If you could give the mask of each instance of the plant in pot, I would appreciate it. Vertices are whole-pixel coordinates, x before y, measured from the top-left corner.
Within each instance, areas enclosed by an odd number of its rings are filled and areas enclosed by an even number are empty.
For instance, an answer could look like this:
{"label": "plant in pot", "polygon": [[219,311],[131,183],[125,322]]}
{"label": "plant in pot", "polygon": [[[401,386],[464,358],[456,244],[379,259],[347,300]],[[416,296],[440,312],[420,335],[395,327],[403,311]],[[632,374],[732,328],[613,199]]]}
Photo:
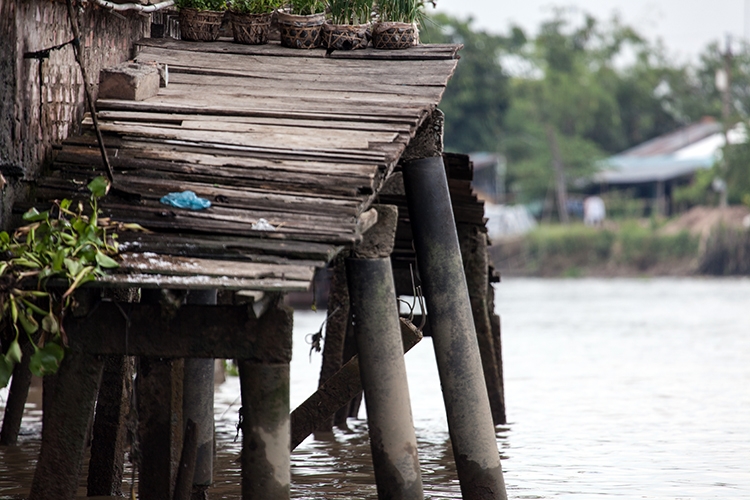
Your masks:
{"label": "plant in pot", "polygon": [[268,43],[268,36],[271,23],[271,17],[274,10],[281,7],[283,1],[279,0],[231,0],[229,7],[232,22],[233,34],[235,42],[253,45],[258,45]]}
{"label": "plant in pot", "polygon": [[424,0],[377,0],[377,6],[378,20],[373,27],[372,36],[373,47],[377,49],[405,49],[418,43],[418,32],[417,27],[423,18]]}
{"label": "plant in pot", "polygon": [[372,0],[328,0],[328,9],[331,15],[331,22],[323,25],[323,45],[330,50],[350,50],[366,47],[369,41],[369,35],[370,19],[372,11]]}
{"label": "plant in pot", "polygon": [[325,4],[323,0],[290,0],[289,5],[289,12],[279,12],[278,17],[278,22],[281,44],[286,47],[308,49],[320,47],[322,39],[322,27],[325,21]]}
{"label": "plant in pot", "polygon": [[214,41],[218,39],[222,21],[227,6],[225,0],[175,0],[175,4],[179,11],[180,38],[184,40],[197,41]]}

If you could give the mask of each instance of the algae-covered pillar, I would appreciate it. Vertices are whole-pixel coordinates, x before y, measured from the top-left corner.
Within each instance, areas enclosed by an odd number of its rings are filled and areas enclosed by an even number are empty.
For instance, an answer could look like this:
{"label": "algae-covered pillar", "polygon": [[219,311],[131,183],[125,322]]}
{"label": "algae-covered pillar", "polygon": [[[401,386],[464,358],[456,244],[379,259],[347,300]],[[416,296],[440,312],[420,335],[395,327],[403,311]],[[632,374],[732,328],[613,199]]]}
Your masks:
{"label": "algae-covered pillar", "polygon": [[472,312],[446,176],[440,147],[430,147],[430,140],[423,140],[422,157],[405,161],[403,167],[404,183],[420,277],[424,291],[453,450],[463,498],[475,500],[503,500],[507,498],[496,439]]}
{"label": "algae-covered pillar", "polygon": [[422,482],[405,368],[403,346],[390,258],[394,242],[398,211],[395,206],[377,206],[378,223],[365,234],[364,240],[353,252],[353,258],[346,259],[346,264],[353,326],[358,349],[361,380],[364,391],[373,463],[379,499],[421,500],[423,496]]}

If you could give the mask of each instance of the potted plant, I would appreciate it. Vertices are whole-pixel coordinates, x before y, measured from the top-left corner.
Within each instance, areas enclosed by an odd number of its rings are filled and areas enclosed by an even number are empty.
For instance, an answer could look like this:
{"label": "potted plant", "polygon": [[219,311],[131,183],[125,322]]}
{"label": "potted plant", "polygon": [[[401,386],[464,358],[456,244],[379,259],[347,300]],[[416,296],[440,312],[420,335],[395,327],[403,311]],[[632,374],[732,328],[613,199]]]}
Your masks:
{"label": "potted plant", "polygon": [[323,25],[323,45],[330,50],[349,50],[367,47],[369,40],[369,26],[372,9],[372,0],[328,0],[328,9],[331,15],[331,22]]}
{"label": "potted plant", "polygon": [[378,21],[374,26],[372,32],[373,47],[377,49],[405,49],[418,43],[418,23],[423,19],[423,0],[377,0]]}
{"label": "potted plant", "polygon": [[253,45],[258,45],[267,43],[272,13],[283,4],[280,0],[231,0],[229,8],[232,24],[233,34],[235,42]]}
{"label": "potted plant", "polygon": [[182,40],[199,41],[214,41],[218,39],[222,21],[226,7],[226,0],[175,0],[175,4],[179,10],[179,16],[180,36]]}
{"label": "potted plant", "polygon": [[323,0],[290,0],[289,5],[289,12],[279,12],[278,17],[278,22],[281,44],[286,47],[308,49],[320,47],[322,38],[322,27],[325,21],[325,4]]}

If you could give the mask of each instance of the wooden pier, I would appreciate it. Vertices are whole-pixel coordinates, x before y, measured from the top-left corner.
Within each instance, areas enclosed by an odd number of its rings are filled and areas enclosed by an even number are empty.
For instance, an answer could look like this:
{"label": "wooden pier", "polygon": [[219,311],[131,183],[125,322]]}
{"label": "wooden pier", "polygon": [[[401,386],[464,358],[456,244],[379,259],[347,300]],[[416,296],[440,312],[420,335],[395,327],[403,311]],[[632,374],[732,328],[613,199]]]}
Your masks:
{"label": "wooden pier", "polygon": [[[98,99],[98,122],[114,173],[114,191],[99,202],[104,217],[140,224],[150,232],[120,232],[120,267],[79,292],[79,306],[65,321],[70,347],[59,373],[45,380],[45,421],[42,447],[30,499],[74,499],[89,424],[96,408],[93,443],[108,466],[90,468],[89,496],[120,494],[124,430],[129,424],[138,444],[140,499],[186,498],[186,483],[193,498],[205,498],[211,475],[211,450],[205,446],[207,398],[212,394],[205,359],[239,359],[243,404],[242,498],[289,498],[290,409],[288,395],[293,313],[282,302],[283,293],[308,290],[316,270],[329,266],[340,255],[339,268],[350,280],[338,278],[336,293],[347,300],[360,319],[388,316],[389,321],[358,323],[345,311],[338,327],[353,325],[367,407],[380,498],[422,498],[422,487],[403,365],[403,346],[395,296],[411,291],[409,265],[417,275],[438,274],[444,263],[429,260],[420,248],[451,252],[449,282],[464,285],[445,303],[454,290],[424,289],[430,311],[461,305],[464,323],[437,322],[427,325],[443,352],[437,352],[464,498],[497,500],[506,498],[492,424],[505,422],[498,323],[494,315],[481,205],[471,193],[468,158],[449,154],[443,161],[441,145],[435,143],[437,106],[457,64],[459,45],[421,45],[402,51],[357,50],[349,52],[295,51],[275,45],[247,46],[224,42],[192,43],[166,39],[144,39],[136,44],[136,62],[168,65],[169,83],[154,96],[143,100]],[[17,213],[63,198],[86,199],[88,181],[104,173],[90,115],[81,134],[68,139],[58,148],[50,173],[36,181],[33,200],[14,206]],[[426,157],[438,180],[423,185],[441,200],[406,206],[422,183],[415,166]],[[204,210],[178,209],[159,202],[166,194],[190,190],[212,203]],[[443,237],[433,242],[410,226],[438,209],[445,210]],[[459,393],[469,394],[477,410],[467,417],[454,410],[466,401]],[[137,372],[135,406],[128,394],[133,367]],[[343,338],[332,333],[330,343],[343,350]],[[462,348],[451,357],[447,350],[459,338]],[[475,363],[471,376],[456,363]],[[332,373],[346,361],[337,353]],[[406,447],[408,456],[394,458],[395,450]],[[467,295],[464,268],[472,272]],[[377,283],[377,294],[359,280]],[[463,262],[458,251],[458,234],[464,251]],[[100,290],[115,288],[123,292],[104,294]],[[343,256],[353,257],[344,271]],[[140,300],[130,291],[141,289]]]}

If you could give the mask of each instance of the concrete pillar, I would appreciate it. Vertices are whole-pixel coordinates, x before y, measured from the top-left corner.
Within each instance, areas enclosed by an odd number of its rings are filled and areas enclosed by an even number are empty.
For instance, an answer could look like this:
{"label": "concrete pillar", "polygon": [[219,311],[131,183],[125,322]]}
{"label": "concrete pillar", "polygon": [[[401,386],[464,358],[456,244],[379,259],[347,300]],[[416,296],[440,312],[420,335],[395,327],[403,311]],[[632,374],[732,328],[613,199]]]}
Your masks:
{"label": "concrete pillar", "polygon": [[466,281],[464,274],[456,229],[442,157],[431,157],[407,162],[403,167],[404,182],[420,276],[424,290],[453,449],[463,497],[474,500],[503,500],[507,498],[477,340]]}
{"label": "concrete pillar", "polygon": [[[197,443],[197,452],[193,485],[192,500],[201,500],[207,497],[206,490],[212,484],[213,474],[214,434],[214,374],[215,364],[213,359],[203,358],[186,358],[184,369],[183,398],[183,422],[190,420],[196,423]],[[217,301],[217,290],[191,290],[188,294],[186,300],[187,304],[216,305]]]}
{"label": "concrete pillar", "polygon": [[354,329],[359,355],[360,374],[364,391],[372,456],[379,499],[423,499],[421,474],[410,404],[394,284],[391,269],[390,258],[372,259],[346,259]]}
{"label": "concrete pillar", "polygon": [[285,500],[290,498],[290,414],[289,391],[290,385],[289,362],[291,358],[291,342],[293,319],[293,311],[279,302],[262,316],[261,321],[262,330],[248,333],[268,340],[263,345],[269,349],[259,349],[257,357],[238,361],[239,366],[242,402],[241,421],[243,438],[242,459],[242,500],[261,499]]}
{"label": "concrete pillar", "polygon": [[23,414],[28,396],[32,375],[29,369],[30,359],[34,352],[33,347],[25,335],[21,335],[20,340],[22,347],[23,356],[21,362],[16,365],[14,369],[4,413],[2,425],[0,432],[0,445],[11,446],[16,444],[22,421]]}
{"label": "concrete pillar", "polygon": [[100,357],[68,351],[56,375],[47,375],[45,382],[44,412],[41,449],[30,491],[29,500],[73,500],[76,496],[86,441],[102,373],[103,363]]}

